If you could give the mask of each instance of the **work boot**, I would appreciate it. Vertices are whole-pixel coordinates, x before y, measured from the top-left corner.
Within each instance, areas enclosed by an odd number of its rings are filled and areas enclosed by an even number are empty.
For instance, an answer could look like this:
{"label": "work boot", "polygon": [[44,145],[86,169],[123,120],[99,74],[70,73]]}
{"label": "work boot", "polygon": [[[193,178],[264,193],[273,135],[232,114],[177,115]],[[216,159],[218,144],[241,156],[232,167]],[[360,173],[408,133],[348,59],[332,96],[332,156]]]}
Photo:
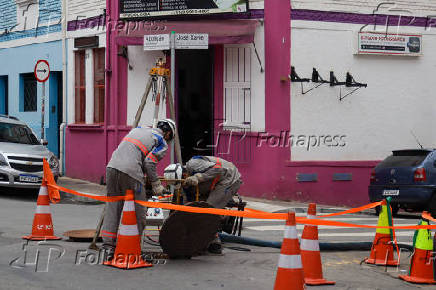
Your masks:
{"label": "work boot", "polygon": [[209,253],[216,254],[222,254],[222,247],[221,243],[218,243],[215,242],[211,243],[208,247],[208,249],[207,249]]}
{"label": "work boot", "polygon": [[115,248],[113,246],[109,245],[103,245],[102,248],[104,252],[104,261],[109,261],[113,259],[114,258]]}

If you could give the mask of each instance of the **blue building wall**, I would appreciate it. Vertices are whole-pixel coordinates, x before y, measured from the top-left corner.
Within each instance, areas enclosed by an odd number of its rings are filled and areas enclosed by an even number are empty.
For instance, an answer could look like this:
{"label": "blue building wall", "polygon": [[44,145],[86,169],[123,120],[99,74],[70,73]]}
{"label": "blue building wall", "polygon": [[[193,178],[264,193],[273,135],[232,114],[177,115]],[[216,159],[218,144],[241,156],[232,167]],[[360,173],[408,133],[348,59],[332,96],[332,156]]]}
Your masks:
{"label": "blue building wall", "polygon": [[[8,76],[8,109],[9,115],[17,117],[28,124],[35,132],[39,136],[41,136],[41,110],[42,84],[38,82],[37,89],[37,111],[33,112],[22,112],[22,100],[20,100],[20,74],[27,73],[33,73],[34,67],[38,59],[44,59],[48,61],[50,66],[50,71],[62,71],[62,45],[61,41],[54,41],[40,44],[34,44],[12,48],[0,49],[0,77],[4,76]],[[46,83],[45,114],[45,126],[47,129],[50,123],[49,114],[49,110],[51,107],[49,100],[50,89],[49,82]]]}
{"label": "blue building wall", "polygon": [[4,31],[6,29],[10,29],[14,26],[16,25],[17,19],[17,12],[16,5],[14,0],[0,0],[0,31]]}

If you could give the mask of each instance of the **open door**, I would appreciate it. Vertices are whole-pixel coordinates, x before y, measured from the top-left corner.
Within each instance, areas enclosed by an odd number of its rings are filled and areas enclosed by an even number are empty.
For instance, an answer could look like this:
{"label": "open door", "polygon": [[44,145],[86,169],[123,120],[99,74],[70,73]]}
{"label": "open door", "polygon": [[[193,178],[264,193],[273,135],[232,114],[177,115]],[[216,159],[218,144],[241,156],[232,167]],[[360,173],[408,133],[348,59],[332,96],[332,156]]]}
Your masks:
{"label": "open door", "polygon": [[176,81],[177,114],[183,162],[188,161],[192,156],[199,155],[213,155],[213,104],[213,47],[206,50],[178,50],[176,54]]}

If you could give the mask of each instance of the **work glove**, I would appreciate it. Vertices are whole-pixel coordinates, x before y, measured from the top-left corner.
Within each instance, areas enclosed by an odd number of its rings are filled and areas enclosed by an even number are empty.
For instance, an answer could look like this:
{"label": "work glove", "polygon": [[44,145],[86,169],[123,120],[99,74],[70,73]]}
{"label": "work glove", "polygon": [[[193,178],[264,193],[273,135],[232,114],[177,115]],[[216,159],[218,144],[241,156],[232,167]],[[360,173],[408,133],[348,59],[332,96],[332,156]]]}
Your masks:
{"label": "work glove", "polygon": [[159,180],[156,181],[151,183],[152,187],[153,194],[159,196],[163,195],[166,191],[165,187],[163,186]]}
{"label": "work glove", "polygon": [[188,186],[197,186],[199,181],[196,175],[192,175],[194,176],[189,176],[189,177],[185,179],[185,183],[184,184]]}

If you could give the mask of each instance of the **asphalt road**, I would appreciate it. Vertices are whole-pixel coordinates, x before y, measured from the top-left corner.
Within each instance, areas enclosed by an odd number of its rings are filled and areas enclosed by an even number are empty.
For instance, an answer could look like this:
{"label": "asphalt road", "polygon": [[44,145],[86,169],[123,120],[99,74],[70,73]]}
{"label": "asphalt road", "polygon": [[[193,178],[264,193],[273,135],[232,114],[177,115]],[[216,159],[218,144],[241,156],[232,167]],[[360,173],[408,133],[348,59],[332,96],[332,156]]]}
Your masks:
{"label": "asphalt road", "polygon": [[[279,252],[278,249],[243,246],[247,251],[238,251],[226,247],[222,256],[205,256],[195,257],[189,260],[156,260],[155,267],[132,270],[122,270],[100,265],[98,253],[87,249],[89,243],[78,243],[65,240],[42,243],[34,242],[24,243],[20,236],[30,233],[35,207],[36,195],[29,193],[17,193],[13,190],[0,191],[0,289],[166,289],[273,289]],[[408,266],[408,254],[403,254],[400,267],[387,269],[359,263],[368,256],[369,252],[351,251],[347,252],[322,252],[324,274],[326,278],[337,282],[335,286],[319,286],[315,289],[408,289],[417,288],[436,289],[434,286],[416,286],[397,279],[398,274],[407,272]],[[94,228],[102,209],[102,204],[77,204],[67,201],[51,206],[55,232],[59,235],[68,230]],[[266,240],[281,241],[283,234],[283,221],[262,221],[249,219],[244,222],[243,236]],[[320,227],[320,241],[373,241],[374,230]],[[254,208],[272,212],[294,210],[302,217],[305,205],[280,202],[249,201],[249,206]],[[333,219],[353,223],[374,225],[378,222],[376,215],[358,214],[338,217]],[[395,224],[417,224],[419,216],[407,214],[395,219]],[[409,231],[398,232],[399,242],[411,243],[413,232]],[[159,247],[146,244],[147,251],[159,251]],[[318,210],[325,212],[334,210],[328,207],[323,207]],[[303,227],[297,225],[300,234]],[[236,246],[226,243],[225,247]],[[156,230],[149,233],[156,234]]]}

